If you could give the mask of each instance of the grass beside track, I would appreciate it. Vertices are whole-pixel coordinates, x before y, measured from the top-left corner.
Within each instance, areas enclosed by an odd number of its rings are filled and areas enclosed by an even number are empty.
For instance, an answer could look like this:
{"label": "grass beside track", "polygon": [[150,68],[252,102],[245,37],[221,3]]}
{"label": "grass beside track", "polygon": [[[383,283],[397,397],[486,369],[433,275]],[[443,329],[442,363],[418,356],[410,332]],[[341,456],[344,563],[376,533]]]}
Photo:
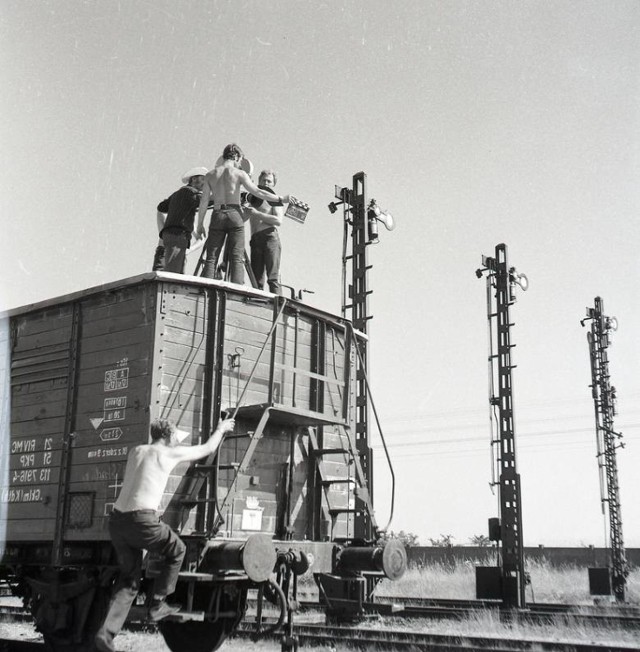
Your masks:
{"label": "grass beside track", "polygon": [[[472,561],[452,565],[432,564],[419,568],[410,568],[399,581],[382,580],[377,590],[378,595],[456,599],[475,599],[475,565]],[[594,599],[589,593],[588,575],[586,567],[564,566],[556,567],[544,562],[533,561],[526,564],[526,571],[531,575],[531,583],[526,589],[526,602],[559,603],[578,605],[594,605]],[[626,599],[630,605],[640,606],[640,569],[636,568],[631,571],[627,579]]]}
{"label": "grass beside track", "polygon": [[[604,626],[555,624],[537,625],[517,623],[509,624],[501,623],[496,613],[481,610],[460,621],[441,621],[407,620],[402,623],[381,617],[369,618],[362,626],[394,629],[402,627],[415,631],[453,635],[497,637],[530,640],[569,641],[577,643],[596,643],[606,646],[625,646],[640,650],[639,632],[625,631],[615,627]],[[397,582],[383,581],[378,588],[378,595],[410,597],[457,599],[475,599],[475,566],[469,563],[448,567],[438,564],[410,570]],[[545,563],[529,563],[527,569],[532,578],[532,587],[527,587],[527,600],[538,602],[593,605],[593,598],[589,596],[587,569],[570,566],[557,568]],[[159,632],[123,632],[117,639],[119,652],[137,652],[151,649],[155,652],[167,652],[168,648]],[[636,569],[630,574],[627,584],[628,603],[640,607],[640,570]],[[32,625],[0,622],[0,634],[8,627],[20,629],[14,638],[39,637]],[[222,646],[222,652],[239,652],[247,649],[247,641],[231,639]],[[252,644],[251,649],[261,652],[278,652],[281,644],[267,641]],[[330,647],[325,645],[315,649],[338,652],[350,650],[349,642],[340,642]],[[301,589],[311,588],[313,583],[304,578]]]}

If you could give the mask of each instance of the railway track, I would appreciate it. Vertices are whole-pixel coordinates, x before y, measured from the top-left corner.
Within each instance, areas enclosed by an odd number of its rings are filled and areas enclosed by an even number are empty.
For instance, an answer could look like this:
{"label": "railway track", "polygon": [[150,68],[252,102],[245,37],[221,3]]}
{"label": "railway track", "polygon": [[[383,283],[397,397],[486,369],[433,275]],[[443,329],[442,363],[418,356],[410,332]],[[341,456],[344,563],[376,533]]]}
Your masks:
{"label": "railway track", "polygon": [[[293,628],[293,635],[297,637],[301,646],[321,646],[325,649],[339,649],[347,644],[354,650],[391,650],[401,652],[433,651],[438,652],[460,651],[469,652],[486,652],[490,650],[498,652],[597,652],[636,652],[640,649],[638,645],[617,645],[575,642],[556,642],[507,638],[435,634],[402,629],[387,625],[376,628],[364,626],[330,626],[312,623],[297,622]],[[476,601],[468,605],[461,601],[462,607],[452,616],[457,601],[446,601],[440,604],[433,600],[402,599],[397,602],[406,602],[402,610],[393,612],[408,620],[428,617],[459,617],[491,608],[496,612],[495,605],[478,605]],[[582,615],[584,623],[640,629],[640,616],[626,616],[634,621],[615,619],[609,614],[566,614],[568,605],[551,605],[543,614],[547,617],[551,614],[555,619]],[[43,652],[44,646],[41,642],[33,641],[0,639],[0,652]],[[30,615],[20,606],[0,606],[0,622],[32,621]],[[257,624],[245,620],[234,636],[249,639],[254,638],[257,632]],[[126,628],[130,631],[154,631],[155,627],[145,622],[129,622]],[[318,603],[302,603],[302,612],[313,608],[320,613]],[[282,633],[266,636],[272,640],[281,641]],[[266,618],[263,629],[273,622],[273,618]],[[640,610],[622,609],[627,612]]]}
{"label": "railway track", "polygon": [[503,622],[525,622],[539,624],[549,623],[586,624],[616,626],[626,629],[640,629],[640,609],[632,606],[603,606],[555,604],[529,604],[525,610],[502,610],[499,602],[492,601],[470,600],[466,601],[386,597],[376,599],[372,604],[376,606],[383,606],[394,611],[390,614],[406,618],[434,618],[465,619],[475,612],[487,610],[498,614]]}
{"label": "railway track", "polygon": [[[586,625],[616,627],[628,630],[640,630],[640,608],[629,606],[584,606],[560,604],[531,604],[524,610],[502,610],[498,601],[429,599],[398,597],[381,597],[363,605],[366,612],[392,618],[420,619],[464,620],[479,612],[490,612],[503,622],[510,623]],[[298,603],[300,612],[307,614],[324,613],[317,600],[303,600]],[[255,607],[257,603],[249,599],[249,607]]]}
{"label": "railway track", "polygon": [[[553,642],[537,640],[512,639],[459,635],[432,634],[401,629],[376,629],[297,624],[293,628],[293,633],[298,639],[301,646],[308,645],[322,646],[326,649],[338,649],[339,645],[348,644],[350,650],[393,650],[399,652],[485,652],[489,651],[506,652],[583,652],[637,652],[639,647],[605,645],[571,642]],[[252,637],[256,630],[255,625],[243,622],[234,636]],[[272,640],[280,640],[281,635],[272,635]]]}
{"label": "railway track", "polygon": [[[498,603],[487,601],[465,601],[407,598],[394,598],[379,599],[363,606],[369,613],[391,618],[416,619],[466,620],[478,613],[487,612],[494,614],[501,622],[510,623],[583,625],[605,627],[615,627],[626,630],[640,630],[640,609],[633,607],[599,607],[553,604],[542,604],[530,605],[527,610],[501,610]],[[20,606],[0,606],[0,616],[16,621],[30,621],[31,615]],[[319,603],[315,601],[300,601],[298,611],[306,616],[317,615],[319,619],[325,615]],[[248,600],[249,615],[255,615],[257,601]]]}
{"label": "railway track", "polygon": [[[323,646],[323,649],[338,649],[347,644],[350,650],[381,650],[399,652],[489,652],[569,652],[637,652],[638,646],[631,646],[573,642],[556,642],[488,637],[434,634],[403,630],[339,627],[330,627],[318,625],[296,625],[293,629],[293,634],[299,642],[300,646]],[[0,638],[0,652],[43,652],[45,647],[43,642]],[[233,637],[252,640],[256,633],[256,625],[243,622]],[[281,634],[271,634],[268,638],[274,641],[281,641]]]}

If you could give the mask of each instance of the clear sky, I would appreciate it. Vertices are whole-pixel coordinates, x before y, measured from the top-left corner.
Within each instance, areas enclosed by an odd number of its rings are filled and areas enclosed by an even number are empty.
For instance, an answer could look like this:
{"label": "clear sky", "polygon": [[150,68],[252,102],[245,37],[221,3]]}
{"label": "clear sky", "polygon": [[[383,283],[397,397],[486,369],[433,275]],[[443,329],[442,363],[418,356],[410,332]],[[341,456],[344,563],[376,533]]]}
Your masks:
{"label": "clear sky", "polygon": [[[191,166],[212,166],[226,143],[237,141],[258,169],[271,166],[279,172],[278,192],[295,194],[312,206],[305,226],[288,220],[281,230],[283,283],[316,291],[307,301],[339,313],[342,233],[341,213],[329,214],[335,184],[349,186],[354,173],[365,171],[371,196],[395,215],[398,226],[371,249],[371,383],[398,477],[394,529],[418,533],[422,542],[450,533],[458,544],[487,531],[487,519],[497,514],[497,502],[488,487],[490,476],[485,283],[473,273],[501,241],[508,245],[510,262],[529,277],[530,287],[513,308],[515,412],[525,545],[603,544],[586,329],[578,323],[598,294],[620,324],[610,351],[610,371],[619,396],[616,423],[627,445],[618,454],[625,545],[640,546],[640,378],[638,289],[640,280],[640,4],[636,1],[347,1],[129,0],[1,0],[0,11],[1,140],[0,213],[2,219],[0,309],[11,308],[149,271],[156,242],[155,205],[179,187],[181,174]],[[388,475],[382,462],[375,464],[378,520],[387,522]],[[371,436],[379,460],[383,460],[376,436]]]}

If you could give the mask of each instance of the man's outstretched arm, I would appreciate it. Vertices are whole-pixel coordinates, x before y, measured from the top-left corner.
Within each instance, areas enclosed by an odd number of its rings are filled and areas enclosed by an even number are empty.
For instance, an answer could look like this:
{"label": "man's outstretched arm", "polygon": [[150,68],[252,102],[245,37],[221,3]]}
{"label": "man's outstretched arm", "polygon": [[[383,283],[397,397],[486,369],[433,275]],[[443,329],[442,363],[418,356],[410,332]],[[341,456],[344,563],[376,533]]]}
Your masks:
{"label": "man's outstretched arm", "polygon": [[263,190],[253,183],[246,172],[240,172],[240,179],[243,186],[253,195],[265,201],[272,202],[280,202],[283,204],[289,203],[290,196],[286,195],[280,196],[268,191]]}
{"label": "man's outstretched arm", "polygon": [[222,440],[225,433],[233,430],[235,426],[235,419],[225,419],[219,423],[216,429],[209,439],[203,444],[192,446],[180,446],[170,449],[170,454],[174,459],[176,464],[180,462],[193,462],[214,453],[218,448]]}

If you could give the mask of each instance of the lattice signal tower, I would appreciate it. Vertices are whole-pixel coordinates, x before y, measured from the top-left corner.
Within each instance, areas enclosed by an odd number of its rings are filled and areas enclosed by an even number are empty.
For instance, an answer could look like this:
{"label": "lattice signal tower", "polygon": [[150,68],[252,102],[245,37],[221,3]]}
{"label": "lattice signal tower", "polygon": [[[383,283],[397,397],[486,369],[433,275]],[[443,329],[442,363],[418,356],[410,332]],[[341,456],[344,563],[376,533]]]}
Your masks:
{"label": "lattice signal tower", "polygon": [[623,539],[620,497],[616,453],[617,449],[625,446],[622,442],[622,434],[614,430],[614,417],[617,413],[616,408],[616,390],[610,383],[608,348],[611,343],[611,332],[617,330],[617,319],[604,315],[602,298],[596,296],[593,308],[587,308],[587,317],[580,322],[584,326],[590,319],[591,327],[587,334],[590,356],[592,380],[591,386],[595,410],[597,455],[600,478],[601,501],[603,516],[605,512],[605,504],[608,504],[609,530],[611,550],[611,572],[612,588],[616,601],[625,602],[626,578],[628,574],[626,555]]}
{"label": "lattice signal tower", "polygon": [[[489,355],[490,413],[492,424],[492,486],[499,486],[500,533],[498,538],[502,543],[502,566],[501,587],[503,603],[508,607],[525,607],[525,586],[520,477],[517,471],[515,431],[512,386],[512,374],[511,349],[516,345],[511,343],[510,331],[512,324],[510,320],[510,307],[515,301],[516,284],[524,290],[528,289],[528,280],[524,274],[518,274],[514,267],[508,267],[506,244],[498,244],[495,249],[495,257],[482,257],[483,268],[476,271],[478,279],[487,271],[486,279],[489,340]],[[495,416],[497,424],[497,434],[493,425]]]}
{"label": "lattice signal tower", "polygon": [[[373,317],[369,313],[368,299],[372,292],[368,285],[368,271],[372,268],[368,261],[368,246],[378,242],[377,222],[382,222],[389,231],[394,229],[394,221],[390,214],[379,209],[374,198],[367,201],[367,179],[364,171],[353,175],[352,188],[335,186],[335,199],[340,200],[329,204],[330,213],[336,213],[339,205],[343,206],[342,299],[342,315],[345,319],[349,310],[354,328],[367,336],[369,320]],[[373,500],[373,464],[372,451],[369,445],[369,414],[370,400],[367,376],[368,368],[368,348],[367,339],[356,338],[355,343],[357,350],[354,400],[356,408],[355,423],[355,441],[361,464]],[[378,535],[361,500],[356,495],[354,526],[356,539],[370,540]],[[392,480],[391,512],[393,513],[395,479],[390,465]],[[382,439],[387,459],[390,463],[386,445]],[[378,423],[375,405],[371,402],[375,417]],[[349,265],[351,269],[350,278],[347,272]]]}

